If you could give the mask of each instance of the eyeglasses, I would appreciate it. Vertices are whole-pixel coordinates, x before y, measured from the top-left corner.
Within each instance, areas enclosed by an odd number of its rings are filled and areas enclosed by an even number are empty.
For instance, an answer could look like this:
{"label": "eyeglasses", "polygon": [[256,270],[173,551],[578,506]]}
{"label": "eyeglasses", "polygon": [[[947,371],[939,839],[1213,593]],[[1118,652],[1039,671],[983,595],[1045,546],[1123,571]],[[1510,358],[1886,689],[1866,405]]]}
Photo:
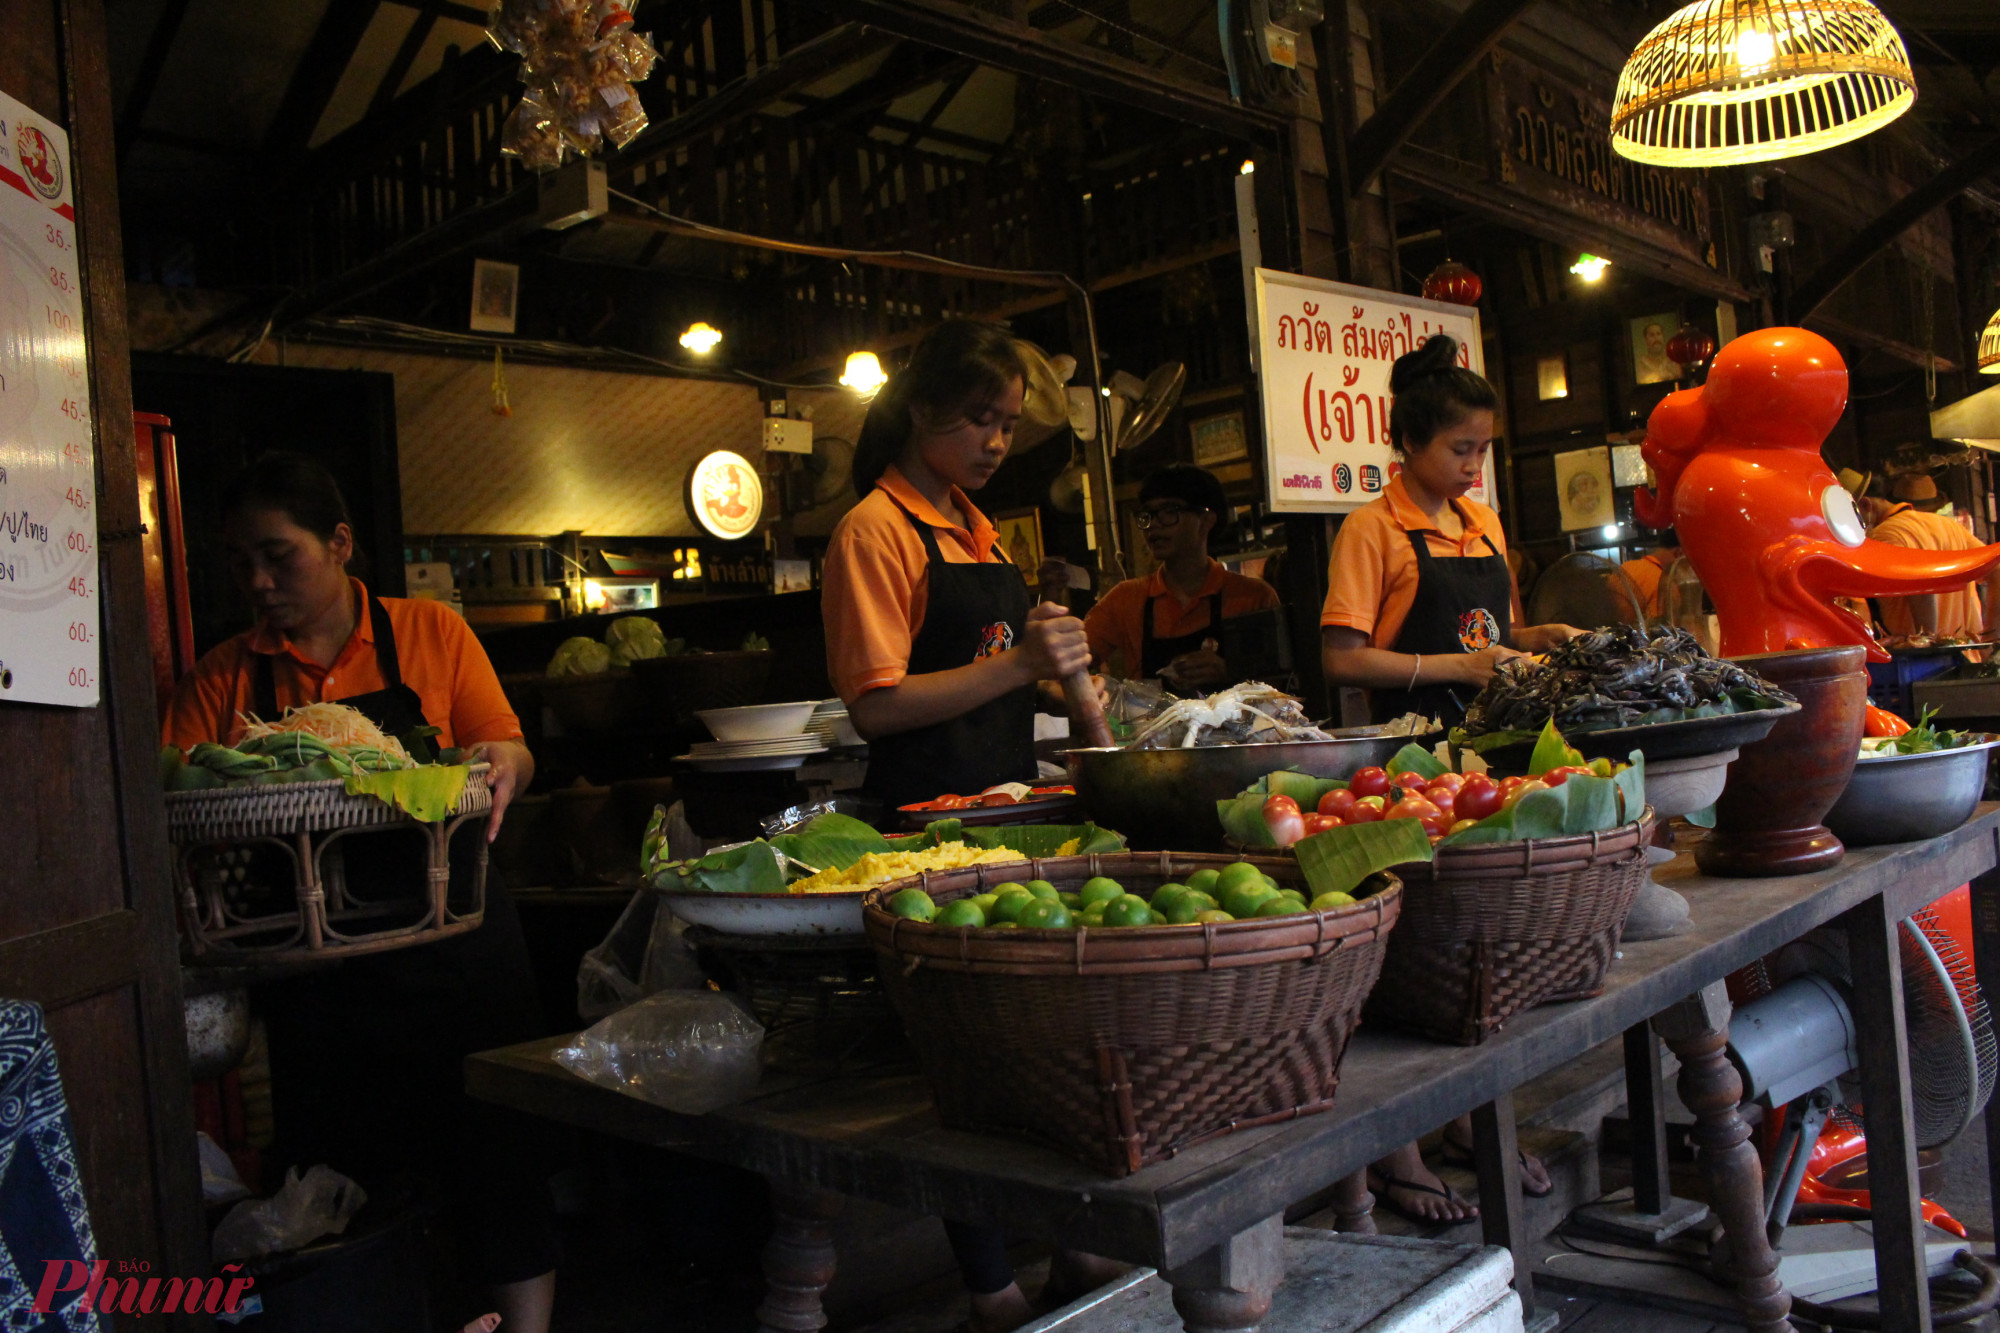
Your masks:
{"label": "eyeglasses", "polygon": [[1134,518],[1140,530],[1145,531],[1157,526],[1163,529],[1170,529],[1176,527],[1184,516],[1205,511],[1184,506],[1173,505],[1151,510],[1140,510]]}

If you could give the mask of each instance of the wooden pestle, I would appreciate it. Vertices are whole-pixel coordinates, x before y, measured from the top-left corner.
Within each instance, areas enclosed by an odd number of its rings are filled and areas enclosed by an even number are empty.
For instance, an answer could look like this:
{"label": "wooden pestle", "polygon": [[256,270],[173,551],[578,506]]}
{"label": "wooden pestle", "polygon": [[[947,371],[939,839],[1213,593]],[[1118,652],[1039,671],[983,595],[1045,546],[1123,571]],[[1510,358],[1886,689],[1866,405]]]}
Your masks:
{"label": "wooden pestle", "polygon": [[[1112,747],[1116,744],[1104,714],[1100,699],[1086,669],[1074,672],[1062,679],[1061,684],[1072,726],[1072,740],[1088,747]],[[1044,564],[1039,601],[1067,605],[1067,584],[1051,577],[1054,561]]]}

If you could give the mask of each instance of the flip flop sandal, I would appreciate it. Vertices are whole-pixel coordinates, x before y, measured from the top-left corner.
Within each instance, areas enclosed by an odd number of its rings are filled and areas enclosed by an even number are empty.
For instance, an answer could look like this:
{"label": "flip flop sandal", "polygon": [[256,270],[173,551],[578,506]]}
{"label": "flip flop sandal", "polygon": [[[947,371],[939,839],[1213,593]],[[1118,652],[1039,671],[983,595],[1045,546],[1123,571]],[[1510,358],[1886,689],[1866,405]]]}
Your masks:
{"label": "flip flop sandal", "polygon": [[[1469,1170],[1476,1170],[1476,1163],[1471,1150],[1445,1135],[1442,1139],[1440,1156],[1447,1165]],[[1524,1151],[1517,1149],[1517,1159],[1522,1170],[1522,1191],[1524,1196],[1537,1199],[1547,1197],[1553,1193],[1554,1186],[1552,1181],[1548,1186],[1538,1191],[1531,1188],[1526,1180],[1527,1156]]]}
{"label": "flip flop sandal", "polygon": [[[1443,1189],[1434,1188],[1416,1181],[1397,1178],[1371,1168],[1369,1184],[1379,1206],[1402,1218],[1421,1226],[1456,1227],[1478,1220],[1476,1214],[1455,1219],[1427,1217],[1397,1203],[1390,1197],[1389,1190],[1402,1189],[1435,1196],[1464,1207],[1472,1207],[1447,1183]],[[1376,1190],[1374,1184],[1376,1178],[1384,1182],[1382,1189]]]}

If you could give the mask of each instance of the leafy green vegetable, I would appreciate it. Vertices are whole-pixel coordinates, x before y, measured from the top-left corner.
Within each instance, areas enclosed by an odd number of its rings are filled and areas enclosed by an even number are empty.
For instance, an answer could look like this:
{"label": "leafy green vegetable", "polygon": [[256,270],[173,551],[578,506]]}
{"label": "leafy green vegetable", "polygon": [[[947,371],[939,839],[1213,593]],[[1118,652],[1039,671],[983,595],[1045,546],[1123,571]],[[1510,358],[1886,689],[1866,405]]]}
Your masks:
{"label": "leafy green vegetable", "polygon": [[564,641],[553,655],[545,670],[545,676],[553,678],[595,674],[612,669],[612,651],[597,640],[577,635]]}
{"label": "leafy green vegetable", "polygon": [[1450,771],[1447,765],[1440,761],[1431,750],[1414,742],[1407,744],[1394,755],[1386,766],[1386,771],[1392,776],[1405,772],[1415,772],[1430,780]]}
{"label": "leafy green vegetable", "polygon": [[667,643],[663,631],[657,622],[642,616],[626,616],[611,621],[606,628],[603,641],[610,653],[612,664],[619,666],[629,666],[632,662],[666,655]]}
{"label": "leafy green vegetable", "polygon": [[1311,890],[1308,899],[1330,892],[1350,893],[1371,875],[1401,864],[1431,861],[1432,847],[1419,820],[1397,819],[1342,826],[1301,840],[1293,847]]}
{"label": "leafy green vegetable", "polygon": [[1878,752],[1905,755],[1927,753],[1964,747],[1972,740],[1967,733],[1951,730],[1938,730],[1931,722],[1937,710],[1933,707],[1926,707],[1921,714],[1918,724],[1909,731],[1893,739]]}

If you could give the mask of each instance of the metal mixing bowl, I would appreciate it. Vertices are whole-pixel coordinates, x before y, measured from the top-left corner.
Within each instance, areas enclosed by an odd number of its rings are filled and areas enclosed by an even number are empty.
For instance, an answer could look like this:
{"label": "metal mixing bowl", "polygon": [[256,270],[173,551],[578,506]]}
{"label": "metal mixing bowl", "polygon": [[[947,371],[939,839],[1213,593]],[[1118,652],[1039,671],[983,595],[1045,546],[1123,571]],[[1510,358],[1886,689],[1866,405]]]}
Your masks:
{"label": "metal mixing bowl", "polygon": [[2000,743],[2000,736],[1982,735],[1976,743],[1960,748],[1913,755],[1884,755],[1859,758],[1847,788],[1823,822],[1849,847],[1926,840],[1953,830],[1970,818],[1984,793],[1990,751]]}
{"label": "metal mixing bowl", "polygon": [[1270,772],[1290,768],[1321,778],[1346,778],[1362,767],[1384,764],[1414,737],[1376,735],[1372,729],[1356,729],[1326,741],[1143,750],[1094,748],[1065,751],[1068,772],[1093,822],[1123,834],[1135,850],[1223,850],[1222,833],[1215,802],[1233,797]]}

